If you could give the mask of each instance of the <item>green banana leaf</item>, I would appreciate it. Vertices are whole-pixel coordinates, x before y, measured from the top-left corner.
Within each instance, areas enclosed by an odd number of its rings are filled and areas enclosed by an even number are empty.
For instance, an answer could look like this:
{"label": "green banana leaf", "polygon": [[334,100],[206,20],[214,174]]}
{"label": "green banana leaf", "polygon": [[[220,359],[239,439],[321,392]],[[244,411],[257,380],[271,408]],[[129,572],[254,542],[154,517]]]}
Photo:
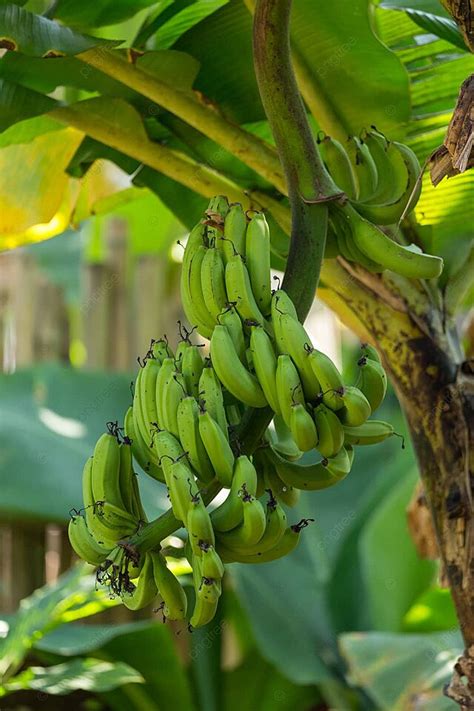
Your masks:
{"label": "green banana leaf", "polygon": [[3,131],[18,122],[49,112],[57,105],[56,101],[42,94],[25,88],[17,84],[13,84],[3,79],[0,79],[0,105],[1,109],[0,126],[0,131]]}
{"label": "green banana leaf", "polygon": [[46,18],[30,12],[16,5],[6,5],[0,7],[0,35],[2,39],[3,46],[32,56],[45,57],[54,57],[68,55],[75,55],[93,47],[102,46],[116,46],[119,41],[111,41],[79,34],[66,27]]}
{"label": "green banana leaf", "polygon": [[[372,611],[372,628],[378,630],[401,631],[405,614],[416,599],[431,584],[438,568],[434,561],[420,560],[408,530],[406,518],[406,509],[410,501],[418,476],[416,469],[412,467],[409,472],[379,505],[367,521],[359,541],[361,566],[369,605]],[[390,604],[386,603],[389,594]]]}
{"label": "green banana leaf", "polygon": [[446,11],[438,0],[385,0],[379,5],[383,8],[399,10],[405,12],[409,18],[425,31],[445,40],[465,52],[469,51],[464,41],[461,33],[456,23]]}
{"label": "green banana leaf", "polygon": [[[56,365],[45,365],[7,375],[0,375],[0,387],[2,394],[2,407],[0,417],[0,446],[2,453],[2,465],[0,469],[0,485],[2,492],[0,511],[3,519],[68,522],[70,509],[82,507],[81,477],[84,463],[91,454],[96,440],[105,429],[105,422],[112,420],[121,420],[130,403],[130,382],[133,374],[112,374],[104,372],[79,372],[69,368]],[[140,474],[140,488],[145,508],[149,517],[155,517],[168,507],[165,489],[147,476]],[[29,492],[28,498],[23,495],[25,491]]]}
{"label": "green banana leaf", "polygon": [[[320,89],[324,99],[336,113],[345,133],[359,133],[362,127],[375,123],[382,131],[402,137],[409,116],[408,89],[406,74],[398,59],[381,44],[374,35],[370,24],[368,3],[364,0],[356,0],[348,6],[346,0],[336,0],[330,3],[315,3],[311,0],[294,0],[292,20],[292,40],[307,63],[311,79]],[[195,87],[219,104],[224,111],[241,123],[265,119],[254,75],[251,49],[252,37],[252,23],[250,14],[241,0],[232,0],[227,5],[181,37],[174,46],[191,54],[200,61],[202,67]],[[323,126],[330,133],[331,126]]]}
{"label": "green banana leaf", "polygon": [[105,591],[95,589],[95,576],[89,574],[92,568],[85,564],[78,564],[60,577],[56,583],[42,587],[21,602],[19,610],[2,622],[2,635],[0,639],[0,683],[4,682],[21,667],[29,651],[47,632],[67,622],[96,614],[116,604]]}
{"label": "green banana leaf", "polygon": [[115,24],[132,17],[139,12],[155,4],[157,0],[99,0],[80,0],[58,0],[53,9],[54,17],[65,24],[83,31],[89,31],[102,26]]}
{"label": "green banana leaf", "polygon": [[143,684],[143,677],[131,667],[125,663],[112,663],[89,658],[84,659],[77,659],[65,663],[44,668],[44,667],[33,666],[27,668],[0,687],[0,697],[19,691],[30,690],[43,694],[56,695],[66,695],[76,691],[87,689],[88,693],[103,693],[127,684]]}
{"label": "green banana leaf", "polygon": [[461,636],[455,629],[447,633],[420,635],[404,635],[376,632],[344,634],[340,638],[341,651],[349,666],[349,675],[353,683],[363,688],[381,711],[451,711],[455,711],[457,705],[443,695],[443,687],[450,679],[453,665],[463,648]]}
{"label": "green banana leaf", "polygon": [[122,687],[107,695],[107,701],[112,708],[136,708],[158,708],[162,711],[196,711],[190,682],[176,649],[173,628],[158,621],[148,620],[119,625],[93,625],[81,626],[73,624],[60,626],[41,639],[35,646],[35,651],[46,658],[50,657],[56,661],[61,659],[87,655],[111,662],[125,664],[136,670],[145,681],[139,688],[131,687],[125,679]]}
{"label": "green banana leaf", "polygon": [[158,25],[153,36],[153,46],[157,49],[166,49],[170,47],[187,31],[204,20],[210,15],[225,5],[230,0],[198,0],[179,9],[179,3],[175,3],[177,10],[173,16]]}

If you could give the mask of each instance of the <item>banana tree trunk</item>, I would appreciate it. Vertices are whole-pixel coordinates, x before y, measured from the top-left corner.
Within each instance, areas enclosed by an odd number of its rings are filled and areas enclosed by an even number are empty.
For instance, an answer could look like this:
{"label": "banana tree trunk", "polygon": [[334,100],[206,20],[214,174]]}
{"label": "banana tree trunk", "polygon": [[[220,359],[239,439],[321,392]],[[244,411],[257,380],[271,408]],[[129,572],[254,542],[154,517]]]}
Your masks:
{"label": "banana tree trunk", "polygon": [[366,274],[332,260],[323,267],[322,279],[332,287],[322,286],[321,296],[363,339],[367,338],[378,346],[383,355],[386,367],[408,421],[426,495],[436,532],[440,555],[451,589],[465,644],[464,656],[459,660],[447,693],[463,707],[473,709],[474,689],[474,520],[473,516],[474,460],[474,372],[471,361],[461,362],[457,340],[445,325],[441,311],[429,291],[403,280]]}

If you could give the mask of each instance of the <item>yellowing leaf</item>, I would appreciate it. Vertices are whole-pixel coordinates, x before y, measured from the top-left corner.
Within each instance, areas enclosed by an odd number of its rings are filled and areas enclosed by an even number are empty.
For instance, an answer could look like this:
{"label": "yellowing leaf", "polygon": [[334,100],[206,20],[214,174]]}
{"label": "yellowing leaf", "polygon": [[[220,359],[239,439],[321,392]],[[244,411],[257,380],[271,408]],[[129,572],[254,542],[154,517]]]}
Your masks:
{"label": "yellowing leaf", "polygon": [[[68,207],[71,196],[70,189],[72,180],[64,171],[83,138],[83,133],[71,128],[37,136],[31,143],[7,146],[0,150],[0,247],[12,248],[30,241],[40,241],[60,232],[67,226],[69,220]],[[30,236],[23,234],[34,227]]]}

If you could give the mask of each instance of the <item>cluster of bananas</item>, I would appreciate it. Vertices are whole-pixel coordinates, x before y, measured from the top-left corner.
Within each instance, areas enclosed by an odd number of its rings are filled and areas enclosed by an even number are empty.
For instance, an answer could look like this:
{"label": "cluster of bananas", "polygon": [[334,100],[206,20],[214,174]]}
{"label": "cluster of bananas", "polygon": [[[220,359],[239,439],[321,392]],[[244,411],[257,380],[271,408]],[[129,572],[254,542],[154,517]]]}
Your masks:
{"label": "cluster of bananas", "polygon": [[347,197],[348,201],[345,205],[331,204],[326,256],[333,257],[340,255],[350,262],[354,262],[375,273],[379,273],[387,269],[411,278],[437,278],[442,271],[443,263],[439,257],[423,254],[418,247],[401,245],[382,231],[377,225],[396,227],[401,219],[414,208],[421,192],[421,170],[417,157],[409,147],[396,141],[390,141],[373,126],[359,137],[351,136],[345,145],[327,135],[318,137],[319,147],[323,160],[335,183]]}
{"label": "cluster of bananas", "polygon": [[[152,340],[135,381],[132,405],[125,414],[123,429],[113,422],[99,440],[83,471],[84,512],[76,512],[69,525],[70,541],[79,556],[98,567],[98,578],[132,610],[148,605],[160,593],[164,617],[177,620],[187,617],[187,597],[178,579],[167,565],[166,548],[157,547],[142,554],[128,541],[147,523],[133,469],[133,459],[154,479],[166,485],[176,525],[185,527],[187,535],[183,551],[193,571],[195,602],[189,622],[193,628],[208,623],[214,616],[221,592],[225,563],[263,563],[285,556],[296,546],[310,518],[289,525],[285,508],[295,506],[301,490],[318,490],[334,485],[350,472],[356,445],[375,444],[394,434],[391,424],[368,418],[383,401],[388,383],[376,350],[365,344],[358,362],[359,374],[355,387],[344,383],[338,369],[325,354],[314,348],[287,293],[281,289],[271,292],[270,235],[263,213],[246,214],[240,205],[229,205],[225,198],[213,198],[204,219],[192,230],[185,248],[181,281],[183,305],[189,322],[211,341],[209,357],[180,327],[181,339],[174,352],[166,339]],[[239,434],[252,408],[267,408],[271,422],[253,455],[243,454]],[[210,491],[227,490],[226,498],[214,510],[208,507]],[[297,460],[312,449],[320,453],[315,463],[302,463]]]}

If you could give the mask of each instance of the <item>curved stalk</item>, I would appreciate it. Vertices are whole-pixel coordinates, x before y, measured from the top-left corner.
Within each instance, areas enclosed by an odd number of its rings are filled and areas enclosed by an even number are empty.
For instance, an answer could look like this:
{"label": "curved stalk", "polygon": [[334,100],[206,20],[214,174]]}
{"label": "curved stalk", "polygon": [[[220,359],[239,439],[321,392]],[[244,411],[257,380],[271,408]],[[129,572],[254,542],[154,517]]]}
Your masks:
{"label": "curved stalk", "polygon": [[191,92],[180,91],[153,76],[129,61],[118,52],[102,47],[97,47],[78,55],[78,59],[129,87],[180,118],[221,145],[283,192],[285,185],[280,163],[273,147],[267,144],[261,139],[227,120],[211,106],[202,102]]}
{"label": "curved stalk", "polygon": [[275,140],[287,181],[292,215],[291,241],[283,287],[293,299],[300,319],[304,320],[314,299],[324,252],[327,227],[327,201],[338,197],[340,193],[324,166],[313,137],[291,64],[289,32],[291,0],[258,0],[255,7],[254,24],[254,59],[257,80],[262,100]]}

